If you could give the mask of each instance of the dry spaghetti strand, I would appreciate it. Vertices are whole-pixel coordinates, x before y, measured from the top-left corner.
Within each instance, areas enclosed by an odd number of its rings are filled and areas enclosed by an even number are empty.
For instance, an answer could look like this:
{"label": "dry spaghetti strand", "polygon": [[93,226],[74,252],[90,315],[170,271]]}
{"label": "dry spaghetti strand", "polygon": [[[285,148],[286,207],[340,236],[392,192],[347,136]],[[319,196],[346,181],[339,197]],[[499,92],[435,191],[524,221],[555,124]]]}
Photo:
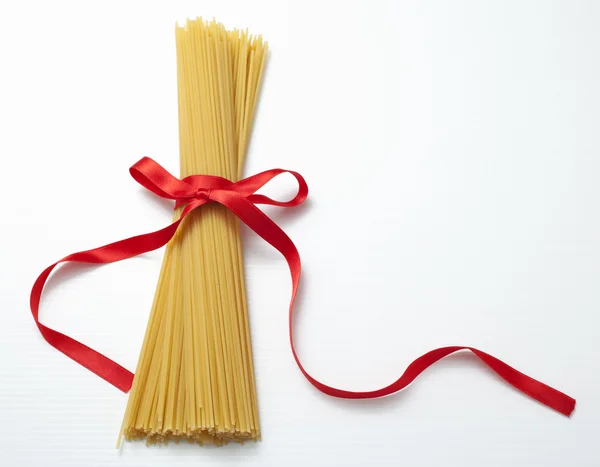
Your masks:
{"label": "dry spaghetti strand", "polygon": [[[193,442],[222,444],[230,440],[241,441],[260,438],[260,433],[238,219],[221,206],[211,204],[191,212],[167,247],[145,336],[119,439],[146,439],[148,443],[185,439]],[[241,30],[228,31],[216,21],[208,22],[198,18],[175,28],[176,39],[181,177],[196,174],[218,175],[233,181],[239,180],[247,148],[267,50],[266,42]]]}

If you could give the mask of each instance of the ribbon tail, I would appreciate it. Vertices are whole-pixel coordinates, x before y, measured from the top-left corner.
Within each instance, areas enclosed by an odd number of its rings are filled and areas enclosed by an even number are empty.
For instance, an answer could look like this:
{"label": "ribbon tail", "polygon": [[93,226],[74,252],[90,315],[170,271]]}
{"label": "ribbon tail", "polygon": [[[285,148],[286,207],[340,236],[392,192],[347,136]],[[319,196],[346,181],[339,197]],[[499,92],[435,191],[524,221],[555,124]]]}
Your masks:
{"label": "ribbon tail", "polygon": [[465,348],[472,352],[489,367],[501,377],[515,388],[553,409],[569,417],[575,408],[576,400],[560,391],[549,386],[524,374],[495,357],[475,348]]}
{"label": "ribbon tail", "polygon": [[294,244],[284,231],[258,208],[245,198],[229,194],[218,200],[238,216],[246,224],[281,253],[287,261],[292,278],[292,294],[289,311],[289,335],[292,354],[300,370],[312,385],[322,392],[333,397],[355,399],[366,399],[382,397],[398,392],[410,384],[427,368],[448,355],[463,350],[469,350],[498,375],[517,389],[553,409],[569,417],[575,406],[575,399],[549,386],[526,375],[493,356],[472,347],[458,346],[439,348],[431,351],[413,361],[398,380],[388,386],[377,390],[360,392],[343,390],[326,385],[309,374],[302,364],[294,346],[293,331],[293,307],[300,280],[301,270],[300,256]]}
{"label": "ribbon tail", "polygon": [[57,262],[44,270],[37,279],[32,289],[30,297],[30,306],[34,320],[40,332],[46,341],[52,346],[70,358],[102,378],[106,380],[122,391],[127,392],[130,390],[133,379],[133,374],[125,368],[112,360],[87,346],[68,336],[52,329],[41,323],[38,318],[39,312],[39,304],[44,284],[53,270],[59,263]]}
{"label": "ribbon tail", "polygon": [[178,220],[166,227],[157,231],[128,238],[94,249],[71,254],[46,268],[36,280],[31,291],[30,300],[30,306],[33,318],[41,334],[48,343],[61,352],[124,392],[128,392],[132,385],[134,374],[112,360],[78,341],[46,326],[39,319],[39,307],[44,286],[53,269],[61,263],[72,262],[96,264],[105,264],[120,261],[144,253],[155,250],[165,245],[172,238],[184,217],[195,208],[204,204],[205,200],[196,200],[186,206]]}
{"label": "ribbon tail", "polygon": [[[325,385],[312,377],[301,366],[301,371],[316,388],[329,395],[340,398],[353,399],[369,399],[387,396],[402,390],[412,383],[419,375],[436,362],[456,352],[467,350],[471,352],[493,371],[518,390],[566,416],[570,416],[575,407],[575,399],[547,385],[524,374],[497,358],[475,348],[463,346],[452,346],[435,349],[426,353],[415,360],[410,364],[400,378],[393,383],[383,388],[371,391],[359,392],[342,390]],[[294,356],[298,362],[298,357],[294,349]]]}

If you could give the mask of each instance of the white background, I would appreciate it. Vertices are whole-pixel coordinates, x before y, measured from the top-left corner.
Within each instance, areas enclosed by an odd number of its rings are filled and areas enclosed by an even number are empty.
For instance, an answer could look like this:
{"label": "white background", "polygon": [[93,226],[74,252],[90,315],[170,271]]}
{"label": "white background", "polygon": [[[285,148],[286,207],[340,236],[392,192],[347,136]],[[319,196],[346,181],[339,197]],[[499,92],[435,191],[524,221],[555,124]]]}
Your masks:
{"label": "white background", "polygon": [[[600,162],[600,3],[591,1],[257,2],[219,0],[187,2],[3,2],[0,6],[0,154],[2,159],[0,261],[0,464],[8,466],[399,466],[600,466],[600,318],[600,224],[598,214]],[[294,210],[267,209],[298,245],[304,264],[303,286],[298,302],[298,346],[308,370],[329,384],[356,390],[374,389],[395,380],[411,360],[436,346],[474,345],[578,399],[577,408],[570,420],[515,391],[468,354],[451,357],[433,367],[401,394],[375,401],[343,401],[322,395],[305,381],[293,362],[287,340],[287,304],[291,287],[284,259],[252,233],[243,232],[263,442],[219,448],[186,445],[146,448],[143,443],[126,443],[121,452],[114,449],[127,397],[47,345],[36,329],[27,306],[31,284],[44,267],[66,254],[162,227],[171,220],[171,206],[147,194],[129,177],[128,166],[147,155],[178,174],[178,157],[174,23],[198,14],[264,34],[271,49],[245,174],[281,166],[301,172],[309,182],[310,202]],[[162,251],[103,268],[66,269],[53,277],[42,304],[42,321],[79,339],[132,369],[136,364],[162,256]],[[280,197],[292,192],[291,179],[283,179],[267,191]]]}

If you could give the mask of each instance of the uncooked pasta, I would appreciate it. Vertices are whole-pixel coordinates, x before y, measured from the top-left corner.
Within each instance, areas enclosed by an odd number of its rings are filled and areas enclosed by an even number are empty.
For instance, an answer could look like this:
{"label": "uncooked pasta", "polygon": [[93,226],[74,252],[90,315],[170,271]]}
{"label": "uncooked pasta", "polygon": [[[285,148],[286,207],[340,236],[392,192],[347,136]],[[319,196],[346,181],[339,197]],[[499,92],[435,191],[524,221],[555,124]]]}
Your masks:
{"label": "uncooked pasta", "polygon": [[[166,249],[146,332],[119,438],[146,439],[148,443],[185,439],[193,442],[221,444],[230,441],[258,440],[260,433],[238,219],[223,206],[212,203],[189,214]],[[262,39],[239,30],[227,31],[222,24],[196,19],[176,28],[180,161],[180,178],[196,174],[216,175],[235,181],[240,180],[268,46]],[[178,219],[182,208],[177,208],[174,217]]]}

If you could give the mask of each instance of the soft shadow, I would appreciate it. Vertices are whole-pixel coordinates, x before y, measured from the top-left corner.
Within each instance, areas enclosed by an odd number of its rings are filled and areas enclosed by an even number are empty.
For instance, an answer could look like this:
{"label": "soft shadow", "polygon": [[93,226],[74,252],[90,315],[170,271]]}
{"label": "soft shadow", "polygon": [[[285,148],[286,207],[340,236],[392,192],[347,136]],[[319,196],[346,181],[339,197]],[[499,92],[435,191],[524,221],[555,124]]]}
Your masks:
{"label": "soft shadow", "polygon": [[140,189],[139,191],[146,200],[158,207],[160,209],[164,211],[168,214],[173,215],[174,207],[174,201],[163,198],[145,189]]}
{"label": "soft shadow", "polygon": [[[56,267],[44,286],[44,295],[46,296],[52,293],[54,289],[60,286],[64,282],[68,281],[76,276],[81,277],[91,272],[95,269],[112,264],[110,263],[95,264],[87,263],[69,262]],[[143,254],[128,259],[140,259],[146,261],[153,261],[152,257],[147,254]]]}
{"label": "soft shadow", "polygon": [[281,226],[286,224],[300,222],[314,206],[314,202],[312,198],[307,198],[303,203],[298,206],[290,208],[284,208],[272,206],[266,206],[261,209],[276,223]]}
{"label": "soft shadow", "polygon": [[[292,225],[297,222],[300,222],[313,207],[313,201],[309,198],[300,205],[292,208],[285,208],[273,206],[259,206],[259,208],[281,228],[285,231],[284,227],[287,225]],[[243,223],[241,223],[243,227],[241,233],[243,242],[247,241],[248,237],[255,236],[255,232]]]}
{"label": "soft shadow", "polygon": [[63,283],[77,276],[83,276],[89,273],[94,269],[102,265],[98,264],[78,263],[73,262],[60,265],[55,269],[47,281],[44,287],[44,296],[51,294],[54,289]]}
{"label": "soft shadow", "polygon": [[167,449],[172,452],[176,456],[186,456],[191,455],[199,460],[203,457],[207,459],[215,459],[215,455],[220,455],[219,461],[226,464],[233,462],[237,463],[241,460],[246,460],[250,458],[256,458],[259,454],[261,441],[247,441],[242,444],[235,442],[231,442],[222,446],[217,446],[210,444],[199,445],[183,440],[178,443],[171,441],[166,444],[154,444],[146,447],[144,440],[127,441],[123,438],[119,452],[119,456],[123,456],[128,447],[131,449]]}

